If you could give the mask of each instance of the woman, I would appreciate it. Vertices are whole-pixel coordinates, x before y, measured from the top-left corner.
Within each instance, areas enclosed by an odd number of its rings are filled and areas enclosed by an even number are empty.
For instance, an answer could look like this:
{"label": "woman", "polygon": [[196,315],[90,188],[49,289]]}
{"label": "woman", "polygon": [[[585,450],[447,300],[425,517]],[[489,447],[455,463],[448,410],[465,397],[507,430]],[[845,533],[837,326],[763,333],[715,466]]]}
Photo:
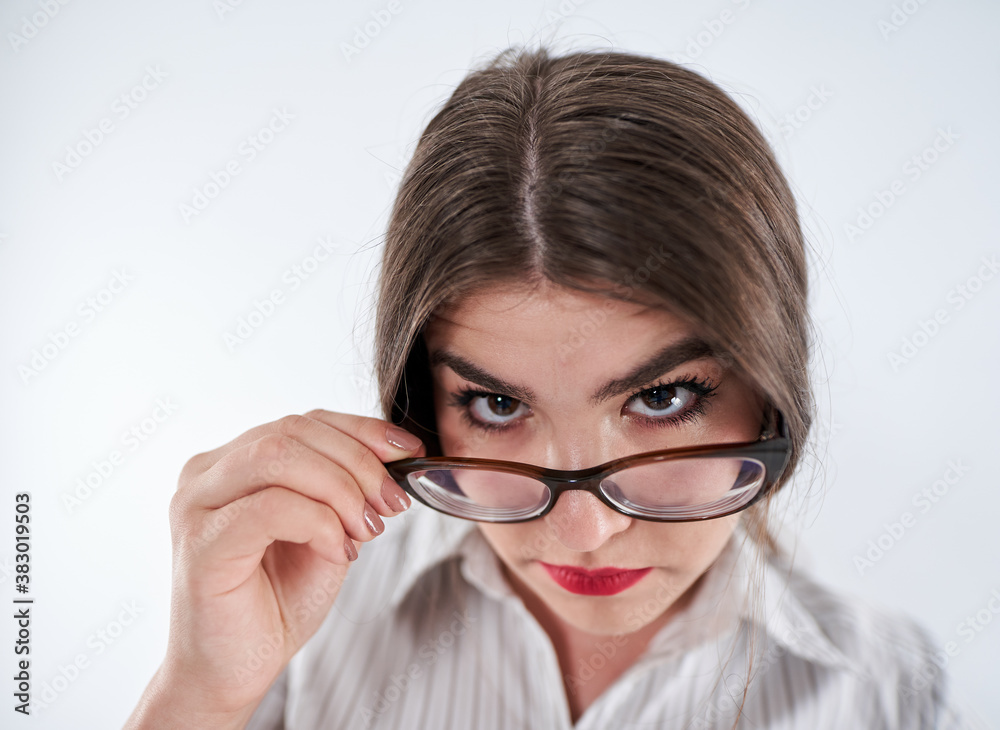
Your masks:
{"label": "woman", "polygon": [[792,194],[763,136],[736,104],[707,79],[666,61],[621,53],[550,54],[509,49],[465,79],[425,130],[400,187],[387,234],[377,311],[376,362],[384,420],[319,410],[260,426],[186,463],[170,510],[176,572],[168,652],[128,727],[561,728],[633,727],[911,728],[960,726],[932,642],[914,622],[856,606],[794,570],[772,535],[767,507],[799,464],[812,419],[805,249]]}

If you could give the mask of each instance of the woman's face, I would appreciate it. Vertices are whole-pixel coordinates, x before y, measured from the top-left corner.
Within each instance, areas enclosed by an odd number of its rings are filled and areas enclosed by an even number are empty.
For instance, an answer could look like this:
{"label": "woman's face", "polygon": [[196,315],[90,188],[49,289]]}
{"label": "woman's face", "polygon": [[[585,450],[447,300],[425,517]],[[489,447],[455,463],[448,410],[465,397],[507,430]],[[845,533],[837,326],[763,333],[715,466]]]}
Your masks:
{"label": "woman's face", "polygon": [[[432,365],[437,423],[444,455],[508,460],[572,471],[644,451],[712,443],[751,441],[760,436],[761,402],[744,382],[711,355],[689,346],[679,359],[650,365],[664,349],[700,334],[664,311],[552,286],[532,295],[499,286],[463,300],[431,320],[424,333]],[[716,559],[736,526],[738,515],[703,521],[667,524],[636,520],[612,510],[583,490],[564,492],[546,517],[519,524],[478,524],[481,532],[501,560],[510,583],[529,607],[539,607],[579,630],[598,635],[633,632],[664,616]],[[583,568],[652,569],[637,583],[613,595],[583,595],[563,587],[543,565]]]}

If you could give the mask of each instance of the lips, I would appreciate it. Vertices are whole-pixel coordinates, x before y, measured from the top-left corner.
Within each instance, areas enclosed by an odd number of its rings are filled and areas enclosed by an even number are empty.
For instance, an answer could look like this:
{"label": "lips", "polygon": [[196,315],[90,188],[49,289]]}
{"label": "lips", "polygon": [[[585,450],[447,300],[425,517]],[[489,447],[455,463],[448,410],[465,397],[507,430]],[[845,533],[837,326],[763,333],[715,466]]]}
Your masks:
{"label": "lips", "polygon": [[633,570],[617,568],[605,568],[594,570],[587,570],[570,566],[552,565],[541,561],[541,564],[556,583],[569,592],[582,595],[612,595],[622,592],[636,583],[652,570],[652,568]]}

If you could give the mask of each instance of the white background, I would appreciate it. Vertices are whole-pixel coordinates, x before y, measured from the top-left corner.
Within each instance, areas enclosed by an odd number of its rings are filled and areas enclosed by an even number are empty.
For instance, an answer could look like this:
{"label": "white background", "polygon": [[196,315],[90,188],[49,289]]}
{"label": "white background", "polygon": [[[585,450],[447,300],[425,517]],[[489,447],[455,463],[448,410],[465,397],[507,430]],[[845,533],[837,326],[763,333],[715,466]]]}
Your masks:
{"label": "white background", "polygon": [[[1000,277],[980,277],[982,259],[998,255],[997,137],[1000,6],[987,2],[661,2],[407,2],[324,3],[247,0],[224,11],[210,0],[165,3],[51,2],[8,0],[0,11],[0,264],[2,461],[0,465],[0,576],[4,606],[14,598],[13,493],[32,493],[32,667],[36,694],[45,683],[62,688],[46,711],[16,726],[106,728],[122,724],[165,653],[171,562],[167,507],[184,461],[260,423],[315,407],[377,415],[370,375],[371,294],[386,218],[404,162],[424,125],[470,67],[512,43],[557,39],[557,49],[624,49],[688,63],[723,86],[762,125],[797,193],[811,248],[812,303],[819,335],[813,366],[821,411],[814,447],[791,492],[789,526],[801,532],[799,558],[829,584],[920,620],[941,642],[959,646],[948,667],[965,696],[989,719],[1000,719],[1000,696],[995,691],[1000,621],[987,607],[1000,582],[997,532]],[[11,726],[14,620],[0,610],[1,726]],[[248,340],[230,350],[223,337],[276,287],[286,298]],[[203,211],[186,221],[179,208],[234,158],[243,168]],[[116,448],[125,459],[86,499],[69,506],[63,498]],[[267,124],[276,108],[295,116],[251,162],[238,148]],[[305,260],[326,235],[337,249],[294,291],[284,272]],[[107,116],[114,127],[74,168],[54,169]],[[77,309],[107,286],[117,270],[132,279],[93,319]],[[159,398],[177,407],[132,449],[121,435],[152,416]],[[903,188],[859,236],[846,229],[898,179]],[[913,497],[946,477],[952,461],[966,472],[924,513]],[[75,323],[80,331],[26,378],[34,354]],[[856,562],[879,538],[890,549],[863,571]],[[55,681],[79,653],[90,665],[70,681]],[[887,357],[902,350],[905,338],[921,346],[900,366]],[[123,119],[120,97],[138,84],[136,107]],[[939,309],[948,317],[929,337],[918,332]],[[149,90],[140,89],[149,66],[167,75]],[[896,540],[887,530],[908,512],[914,517]],[[982,630],[962,633],[960,624],[979,611]],[[119,633],[123,606],[134,603],[138,615]],[[959,309],[958,285],[977,290]],[[915,176],[914,155],[934,160]],[[941,129],[955,136],[931,152]],[[345,56],[344,44],[363,43],[359,53]],[[383,28],[372,22],[372,12],[391,18]]]}

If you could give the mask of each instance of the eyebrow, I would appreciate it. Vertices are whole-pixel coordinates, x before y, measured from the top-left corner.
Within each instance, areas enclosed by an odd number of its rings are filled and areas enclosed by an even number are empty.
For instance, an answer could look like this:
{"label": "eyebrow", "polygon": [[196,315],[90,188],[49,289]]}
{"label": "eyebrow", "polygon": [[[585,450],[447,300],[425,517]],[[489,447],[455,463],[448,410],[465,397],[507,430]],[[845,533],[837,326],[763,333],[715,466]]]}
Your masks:
{"label": "eyebrow", "polygon": [[[673,370],[690,361],[716,356],[717,352],[709,343],[698,337],[693,336],[664,347],[647,360],[634,368],[623,377],[610,380],[595,391],[589,399],[596,405],[623,393],[632,391]],[[439,349],[430,353],[429,360],[430,368],[445,365],[452,369],[457,375],[490,391],[506,395],[531,403],[536,402],[535,392],[527,387],[505,381],[465,358],[446,349]]]}

